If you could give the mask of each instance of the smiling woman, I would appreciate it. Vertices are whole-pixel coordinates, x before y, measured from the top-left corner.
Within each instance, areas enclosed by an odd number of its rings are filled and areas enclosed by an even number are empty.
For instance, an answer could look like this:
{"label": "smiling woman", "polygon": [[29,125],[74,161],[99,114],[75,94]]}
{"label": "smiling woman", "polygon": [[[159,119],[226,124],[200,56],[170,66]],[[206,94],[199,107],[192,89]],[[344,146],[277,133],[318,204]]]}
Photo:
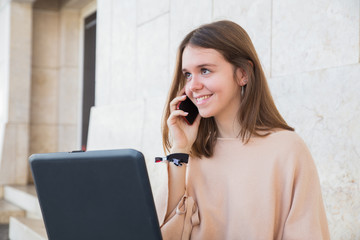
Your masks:
{"label": "smiling woman", "polygon": [[[228,21],[219,21],[202,26],[189,33],[179,46],[175,73],[168,97],[163,118],[163,144],[165,152],[171,153],[167,158],[170,162],[174,162],[174,154],[181,157],[181,162],[188,162],[188,166],[168,164],[168,186],[161,198],[156,201],[163,239],[326,239],[330,239],[317,171],[310,153],[304,142],[285,121],[277,110],[271,95],[259,60],[253,45],[245,30],[235,23]],[[176,107],[186,99],[185,95],[195,104],[200,112],[191,126],[182,119],[189,114]]]}
{"label": "smiling woman", "polygon": [[[190,45],[184,49],[182,62],[183,70],[186,78],[185,91],[186,95],[195,103],[199,110],[200,116],[204,118],[213,117],[217,121],[217,125],[219,128],[219,123],[227,119],[235,119],[239,108],[240,108],[241,90],[241,86],[245,86],[247,79],[245,72],[238,67],[235,78],[238,79],[234,81],[234,74],[233,65],[226,61],[222,55],[217,51],[213,49],[202,48]],[[218,134],[219,137],[228,135],[232,132],[226,132],[226,129],[218,129],[219,133]]]}

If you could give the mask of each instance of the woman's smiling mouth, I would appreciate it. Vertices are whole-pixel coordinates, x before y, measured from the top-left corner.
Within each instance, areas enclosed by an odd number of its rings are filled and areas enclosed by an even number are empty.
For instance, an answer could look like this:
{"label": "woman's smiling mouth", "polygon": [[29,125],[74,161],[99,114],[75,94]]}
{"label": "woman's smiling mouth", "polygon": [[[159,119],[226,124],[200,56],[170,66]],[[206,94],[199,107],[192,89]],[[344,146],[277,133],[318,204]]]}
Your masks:
{"label": "woman's smiling mouth", "polygon": [[196,101],[196,103],[200,105],[204,103],[205,102],[207,102],[205,101],[213,95],[211,94],[209,95],[204,95],[199,97],[195,97]]}

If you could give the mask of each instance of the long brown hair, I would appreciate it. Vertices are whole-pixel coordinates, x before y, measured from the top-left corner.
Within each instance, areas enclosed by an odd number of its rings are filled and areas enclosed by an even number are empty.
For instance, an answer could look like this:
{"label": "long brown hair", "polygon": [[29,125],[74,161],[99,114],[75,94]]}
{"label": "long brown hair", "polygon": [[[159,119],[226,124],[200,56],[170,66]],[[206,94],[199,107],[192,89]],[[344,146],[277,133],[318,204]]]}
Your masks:
{"label": "long brown hair", "polygon": [[[234,77],[236,77],[235,72],[237,68],[243,69],[248,77],[248,83],[243,87],[244,93],[238,101],[241,101],[238,118],[241,128],[239,135],[246,144],[252,136],[264,136],[268,135],[270,130],[278,128],[294,131],[284,120],[278,111],[275,105],[268,86],[265,75],[254,47],[250,38],[244,29],[235,23],[230,21],[218,21],[209,24],[203,25],[189,33],[183,40],[178,48],[176,65],[173,79],[165,106],[162,122],[162,131],[164,152],[168,152],[171,147],[171,143],[169,133],[169,129],[166,122],[170,114],[170,103],[185,85],[185,80],[182,71],[182,57],[185,47],[189,45],[205,48],[215,49],[223,55],[226,60],[234,66]],[[217,127],[214,118],[202,118],[200,122],[197,138],[194,143],[191,150],[191,155],[198,157],[204,156],[208,157],[212,156],[217,137]]]}

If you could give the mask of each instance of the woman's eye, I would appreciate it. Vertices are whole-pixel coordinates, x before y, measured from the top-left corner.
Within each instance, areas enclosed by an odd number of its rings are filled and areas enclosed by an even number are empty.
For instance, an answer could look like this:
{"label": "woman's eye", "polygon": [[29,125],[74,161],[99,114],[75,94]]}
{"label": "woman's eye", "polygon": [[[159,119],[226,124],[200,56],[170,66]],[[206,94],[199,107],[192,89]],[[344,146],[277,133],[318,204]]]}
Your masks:
{"label": "woman's eye", "polygon": [[185,74],[184,72],[185,79],[189,80],[190,78],[191,80],[191,75],[192,77],[191,73],[186,72]]}
{"label": "woman's eye", "polygon": [[207,69],[201,69],[201,74],[205,75],[210,73],[211,72]]}

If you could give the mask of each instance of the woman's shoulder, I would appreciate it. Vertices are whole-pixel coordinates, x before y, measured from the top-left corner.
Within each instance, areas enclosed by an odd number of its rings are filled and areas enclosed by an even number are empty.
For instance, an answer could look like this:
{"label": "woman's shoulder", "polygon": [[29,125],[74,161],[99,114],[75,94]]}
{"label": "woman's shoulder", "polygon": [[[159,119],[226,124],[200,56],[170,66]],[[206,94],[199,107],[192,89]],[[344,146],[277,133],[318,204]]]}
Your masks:
{"label": "woman's shoulder", "polygon": [[303,140],[296,132],[287,130],[277,129],[273,130],[266,135],[258,137],[254,137],[251,143],[252,147],[257,148],[261,151],[268,153],[273,153],[278,156],[286,156],[304,154],[302,153],[308,152],[307,146]]}
{"label": "woman's shoulder", "polygon": [[296,132],[287,130],[280,130],[274,132],[269,135],[264,139],[267,143],[272,148],[279,154],[289,159],[293,159],[296,163],[297,161],[303,162],[308,160],[312,161],[311,153],[310,153],[309,149],[304,141]]}
{"label": "woman's shoulder", "polygon": [[305,143],[301,137],[294,131],[286,130],[280,129],[282,130],[275,130],[271,132],[266,136],[264,140],[275,143],[275,144],[279,144],[279,143],[289,146],[293,145],[295,147],[302,147],[306,144]]}

